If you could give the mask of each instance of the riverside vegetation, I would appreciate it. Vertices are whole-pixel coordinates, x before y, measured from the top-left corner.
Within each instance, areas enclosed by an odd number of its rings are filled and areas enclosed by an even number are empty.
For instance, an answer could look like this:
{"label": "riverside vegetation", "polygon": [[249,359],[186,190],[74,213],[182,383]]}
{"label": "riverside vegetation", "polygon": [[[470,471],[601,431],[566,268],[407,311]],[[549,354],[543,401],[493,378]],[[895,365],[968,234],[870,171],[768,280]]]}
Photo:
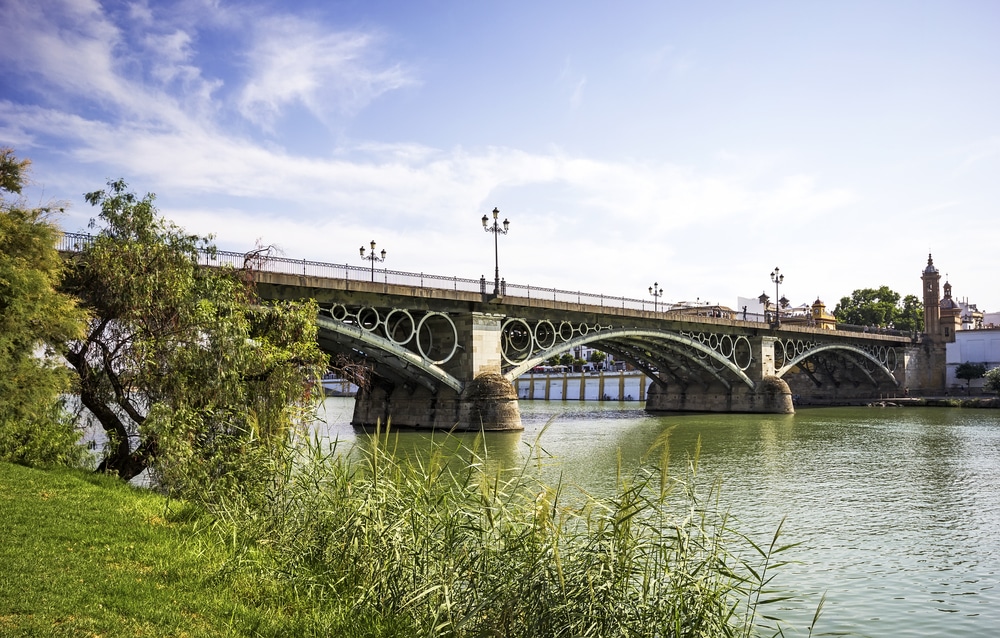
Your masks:
{"label": "riverside vegetation", "polygon": [[232,491],[200,501],[176,502],[157,494],[61,471],[46,475],[6,466],[0,476],[12,515],[4,517],[8,542],[0,555],[9,568],[0,585],[0,630],[12,635],[93,635],[424,636],[748,636],[780,634],[778,621],[764,610],[785,598],[772,589],[781,565],[780,529],[763,544],[742,536],[718,508],[716,485],[698,486],[696,449],[684,481],[670,476],[668,434],[658,440],[655,461],[639,474],[619,477],[616,495],[597,499],[562,485],[546,486],[532,477],[526,463],[549,463],[537,442],[520,471],[490,469],[488,448],[462,446],[443,434],[426,457],[410,458],[393,450],[393,434],[373,435],[368,446],[342,450],[302,438],[269,461],[270,482],[261,491]]}
{"label": "riverside vegetation", "polygon": [[[681,480],[669,473],[669,438],[659,440],[646,470],[618,478],[617,494],[597,499],[563,484],[544,485],[529,472],[496,470],[481,443],[465,449],[443,434],[425,458],[397,454],[387,429],[351,451],[324,446],[305,435],[328,361],[316,343],[315,304],[264,304],[253,292],[253,265],[267,250],[251,253],[243,270],[199,268],[198,249],[212,250],[209,240],[192,236],[157,215],[151,194],[139,199],[119,179],[86,198],[100,208],[98,237],[66,265],[54,248],[59,234],[51,209],[33,209],[3,194],[18,194],[29,163],[0,148],[0,495],[0,632],[6,635],[195,636],[743,636],[782,633],[776,619],[763,611],[784,599],[772,587],[781,563],[780,527],[765,543],[740,535],[717,505],[718,486],[697,483],[697,449]],[[104,428],[109,438],[101,457],[93,460],[79,444],[80,424],[88,419]],[[120,481],[147,471],[151,489],[135,489]],[[527,457],[534,463],[550,462],[536,443]],[[97,465],[98,475],[63,469],[89,464]]]}

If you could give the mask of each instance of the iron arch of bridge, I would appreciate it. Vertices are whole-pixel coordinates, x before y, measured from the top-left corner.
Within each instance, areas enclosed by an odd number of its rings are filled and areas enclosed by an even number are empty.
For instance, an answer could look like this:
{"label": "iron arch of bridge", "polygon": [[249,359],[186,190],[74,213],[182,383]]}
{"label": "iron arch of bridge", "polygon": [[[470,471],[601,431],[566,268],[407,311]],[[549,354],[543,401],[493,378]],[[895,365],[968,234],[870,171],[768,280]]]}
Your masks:
{"label": "iron arch of bridge", "polygon": [[317,320],[319,329],[339,336],[356,347],[367,349],[369,354],[374,356],[381,362],[390,366],[396,374],[433,391],[441,384],[450,387],[458,393],[463,391],[464,383],[435,363],[413,352],[402,345],[356,324],[336,320],[320,314]]}
{"label": "iron arch of bridge", "polygon": [[[798,365],[823,352],[832,352],[856,360],[854,362],[869,363],[873,366],[870,371],[863,365],[858,366],[865,373],[874,385],[879,385],[870,372],[879,372],[895,385],[899,386],[899,382],[889,367],[887,358],[884,361],[862,348],[854,345],[846,344],[824,344],[814,346],[792,358],[775,371],[775,376],[782,377]],[[886,348],[886,357],[890,352],[894,362],[898,360],[893,348]]]}
{"label": "iron arch of bridge", "polygon": [[727,357],[691,333],[629,328],[602,328],[594,332],[573,338],[533,352],[526,358],[513,364],[502,373],[510,382],[553,356],[569,352],[582,345],[608,343],[626,350],[666,348],[683,357],[714,377],[727,386],[731,385],[724,372],[751,388],[755,387],[754,381],[731,358]]}

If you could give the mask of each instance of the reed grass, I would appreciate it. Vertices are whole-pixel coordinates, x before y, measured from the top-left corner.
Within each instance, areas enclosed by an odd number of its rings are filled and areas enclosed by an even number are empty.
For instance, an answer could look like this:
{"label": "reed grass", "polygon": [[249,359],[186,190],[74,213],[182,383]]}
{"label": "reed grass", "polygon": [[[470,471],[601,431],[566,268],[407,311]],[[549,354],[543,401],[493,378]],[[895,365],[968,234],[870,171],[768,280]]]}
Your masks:
{"label": "reed grass", "polygon": [[482,437],[466,447],[450,436],[435,438],[426,458],[398,454],[396,435],[387,429],[377,432],[364,448],[345,450],[313,440],[296,448],[295,456],[275,460],[274,479],[264,493],[230,495],[216,507],[216,530],[230,549],[226,570],[232,584],[257,605],[279,609],[300,635],[456,637],[502,636],[509,637],[582,636],[741,637],[782,633],[779,619],[764,611],[785,599],[772,585],[783,564],[780,526],[765,544],[737,532],[720,504],[718,483],[701,484],[697,471],[697,448],[679,479],[670,472],[669,432],[659,439],[642,470],[626,475],[619,470],[615,495],[597,498],[558,479],[552,486],[542,483],[532,465],[551,463],[536,440],[523,466],[510,470],[490,465]]}

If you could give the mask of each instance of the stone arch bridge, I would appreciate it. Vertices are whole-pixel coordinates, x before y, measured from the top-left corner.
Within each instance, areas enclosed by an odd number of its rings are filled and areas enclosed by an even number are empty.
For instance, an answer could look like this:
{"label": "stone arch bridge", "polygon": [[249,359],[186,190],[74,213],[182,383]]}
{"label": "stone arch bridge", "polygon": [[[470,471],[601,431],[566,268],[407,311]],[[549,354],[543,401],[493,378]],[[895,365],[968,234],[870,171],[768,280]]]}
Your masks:
{"label": "stone arch bridge", "polygon": [[333,271],[319,275],[288,272],[256,272],[261,296],[275,300],[313,298],[320,304],[319,339],[323,349],[366,362],[373,381],[359,392],[352,422],[360,427],[390,420],[396,426],[498,430],[522,427],[512,380],[549,358],[585,345],[610,353],[644,372],[652,380],[645,403],[647,411],[793,412],[793,395],[804,403],[842,404],[870,400],[899,391],[905,384],[907,361],[915,347],[910,336],[821,329],[697,315],[694,309],[666,312],[649,307],[650,302],[508,285],[503,296],[487,294],[485,282],[399,273],[370,271],[372,281],[364,281],[369,271],[343,265],[343,274]]}

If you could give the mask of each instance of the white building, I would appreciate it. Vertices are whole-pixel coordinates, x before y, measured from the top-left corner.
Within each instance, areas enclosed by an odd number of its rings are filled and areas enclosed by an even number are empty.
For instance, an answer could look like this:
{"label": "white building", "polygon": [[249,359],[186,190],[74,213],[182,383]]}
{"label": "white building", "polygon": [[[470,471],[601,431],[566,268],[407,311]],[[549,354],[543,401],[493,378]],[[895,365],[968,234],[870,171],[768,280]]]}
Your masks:
{"label": "white building", "polygon": [[[967,381],[955,378],[955,368],[962,363],[985,363],[987,371],[1000,366],[1000,327],[991,329],[967,330],[955,331],[955,341],[946,345],[946,386],[950,389],[965,389]],[[976,379],[969,382],[969,387],[973,390],[982,389],[985,379]]]}

